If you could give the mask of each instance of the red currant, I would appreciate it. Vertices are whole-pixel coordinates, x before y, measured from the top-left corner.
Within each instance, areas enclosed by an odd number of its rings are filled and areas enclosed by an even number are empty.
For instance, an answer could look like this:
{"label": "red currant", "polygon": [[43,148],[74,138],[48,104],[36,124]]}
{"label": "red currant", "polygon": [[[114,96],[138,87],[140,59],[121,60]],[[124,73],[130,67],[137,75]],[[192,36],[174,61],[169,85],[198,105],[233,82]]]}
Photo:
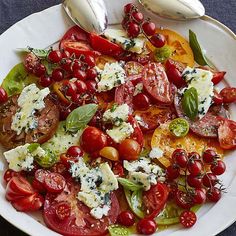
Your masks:
{"label": "red currant", "polygon": [[91,80],[94,80],[97,76],[97,70],[94,68],[89,68],[87,71],[87,78]]}
{"label": "red currant", "polygon": [[52,83],[53,82],[51,77],[50,77],[46,75],[42,76],[39,78],[39,84],[43,87],[49,87]]}
{"label": "red currant", "polygon": [[4,88],[0,87],[0,104],[3,103],[4,103],[8,100],[8,96]]}
{"label": "red currant", "polygon": [[153,45],[154,46],[157,48],[160,48],[164,46],[166,42],[165,36],[161,34],[157,34],[153,35],[150,39],[150,41]]}
{"label": "red currant", "polygon": [[202,186],[202,178],[200,176],[188,175],[187,178],[187,182],[190,187],[197,188],[201,188]]}
{"label": "red currant", "polygon": [[142,28],[144,32],[147,36],[153,36],[155,33],[156,27],[155,23],[151,22],[144,22],[142,26]]}
{"label": "red currant", "polygon": [[211,149],[208,149],[203,152],[203,156],[202,157],[204,162],[208,164],[213,162],[217,156],[216,152],[215,151]]}
{"label": "red currant", "polygon": [[217,177],[215,177],[217,176],[211,173],[207,173],[203,176],[202,181],[203,185],[207,187],[212,187],[216,185],[218,181]]}
{"label": "red currant", "polygon": [[182,168],[185,168],[187,166],[188,160],[187,154],[185,150],[181,149],[176,149],[172,154],[172,159],[176,164]]}
{"label": "red currant", "polygon": [[220,200],[221,196],[221,192],[218,188],[214,187],[212,188],[210,188],[207,192],[207,196],[208,200],[212,202],[216,202]]}
{"label": "red currant", "polygon": [[51,51],[48,56],[48,60],[53,63],[59,63],[62,59],[62,53],[58,50],[53,50],[55,51]]}
{"label": "red currant", "polygon": [[117,220],[119,224],[129,227],[133,225],[134,225],[135,221],[135,217],[132,212],[128,211],[125,211],[121,212],[118,216]]}
{"label": "red currant", "polygon": [[86,80],[87,76],[86,72],[82,70],[74,70],[73,73],[73,77],[74,77],[80,80]]}
{"label": "red currant", "polygon": [[141,93],[137,94],[137,95],[133,97],[133,103],[136,109],[145,110],[147,110],[149,107],[151,103],[149,97],[143,93]]}
{"label": "red currant", "polygon": [[225,172],[226,168],[226,167],[225,163],[221,160],[219,160],[215,163],[212,163],[211,168],[212,173],[216,175],[221,175]]}
{"label": "red currant", "polygon": [[187,167],[187,168],[191,175],[192,174],[194,176],[196,176],[200,174],[202,169],[202,165],[201,162],[193,160],[191,161],[189,161]]}
{"label": "red currant", "polygon": [[127,32],[129,37],[131,38],[135,38],[139,35],[140,31],[139,25],[135,23],[131,22],[130,22],[127,27]]}
{"label": "red currant", "polygon": [[81,80],[77,80],[75,83],[77,88],[77,93],[82,94],[80,93],[85,93],[87,91],[87,87],[86,83]]}
{"label": "red currant", "polygon": [[54,81],[60,81],[64,79],[64,71],[61,69],[60,68],[53,70],[53,71],[51,76]]}
{"label": "red currant", "polygon": [[150,235],[156,232],[157,228],[157,226],[154,220],[150,219],[144,219],[146,218],[142,219],[137,223],[137,229],[138,233],[146,235]]}

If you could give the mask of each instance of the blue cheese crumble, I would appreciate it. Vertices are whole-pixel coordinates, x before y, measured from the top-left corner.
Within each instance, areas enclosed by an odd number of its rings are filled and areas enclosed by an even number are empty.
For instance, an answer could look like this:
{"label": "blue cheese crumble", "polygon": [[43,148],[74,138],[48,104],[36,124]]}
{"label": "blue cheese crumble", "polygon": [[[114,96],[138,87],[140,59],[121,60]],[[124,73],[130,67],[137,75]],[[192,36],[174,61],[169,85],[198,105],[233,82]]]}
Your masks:
{"label": "blue cheese crumble", "polygon": [[40,157],[38,158],[45,156],[46,153],[45,152],[41,147],[39,147],[35,150],[32,152],[29,151],[28,148],[30,145],[31,144],[24,144],[26,145],[16,147],[16,148],[3,153],[3,154],[5,158],[9,164],[9,168],[13,170],[18,172],[23,170],[25,171],[29,171],[33,169],[34,168],[33,164],[35,156],[36,157]]}
{"label": "blue cheese crumble", "polygon": [[77,196],[78,200],[82,201],[86,205],[91,209],[90,213],[93,217],[100,220],[103,216],[107,216],[111,206],[110,193],[118,188],[118,182],[110,167],[107,163],[103,163],[99,165],[99,166],[95,168],[89,168],[84,161],[82,157],[76,163],[72,163],[70,170],[72,177],[77,179],[81,183],[81,187],[80,191]]}
{"label": "blue cheese crumble", "polygon": [[187,89],[189,89],[193,87],[197,90],[198,96],[198,111],[199,117],[200,119],[204,117],[209,109],[212,103],[212,101],[214,94],[214,85],[212,81],[213,75],[214,74],[210,71],[205,70],[197,68],[192,68],[188,67],[184,70],[183,75],[183,77],[186,81],[188,85]]}
{"label": "blue cheese crumble", "polygon": [[154,149],[153,147],[149,154],[149,157],[152,159],[158,158],[157,159],[163,156],[164,152],[159,148],[155,147]]}
{"label": "blue cheese crumble", "polygon": [[125,78],[126,76],[125,71],[121,65],[117,62],[113,62],[115,63],[106,63],[104,68],[103,70],[99,72],[100,81],[98,83],[98,92],[103,92],[108,91],[125,83]]}
{"label": "blue cheese crumble", "polygon": [[17,135],[19,135],[23,130],[26,132],[33,129],[37,128],[38,124],[36,119],[35,118],[34,114],[45,107],[44,99],[50,92],[49,88],[44,88],[46,89],[40,90],[35,84],[31,84],[23,89],[18,99],[18,104],[19,108],[16,113],[13,117],[12,120],[11,129],[15,131],[16,131]]}

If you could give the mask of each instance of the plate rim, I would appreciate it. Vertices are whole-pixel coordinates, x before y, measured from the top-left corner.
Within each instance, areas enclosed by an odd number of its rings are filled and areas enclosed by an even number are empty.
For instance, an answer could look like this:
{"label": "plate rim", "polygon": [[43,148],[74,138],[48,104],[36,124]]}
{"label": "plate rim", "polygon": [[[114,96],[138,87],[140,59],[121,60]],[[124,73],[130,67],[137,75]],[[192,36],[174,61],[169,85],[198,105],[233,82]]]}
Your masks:
{"label": "plate rim", "polygon": [[[236,40],[236,33],[233,32],[229,27],[222,23],[218,20],[208,15],[205,15],[199,19],[207,22],[211,22],[219,27],[225,32],[227,32],[228,35],[235,40]],[[31,17],[38,14],[38,13],[42,13],[49,10],[53,8],[56,8],[63,4],[57,4],[53,6],[52,6],[41,11],[36,12],[29,15],[23,18],[15,23],[6,30],[0,35],[0,37],[6,33],[12,28],[16,26],[17,24],[26,20],[30,17]],[[9,223],[16,228],[20,230],[28,235],[30,235],[28,230],[22,225],[21,224],[17,225],[16,225],[11,221],[10,216],[10,215],[0,212],[0,216],[2,217]],[[235,222],[236,222],[236,217],[235,215],[235,219],[230,222],[226,225],[223,226],[221,231],[217,233],[217,234],[221,232],[226,229]],[[34,220],[36,221],[35,218]]]}

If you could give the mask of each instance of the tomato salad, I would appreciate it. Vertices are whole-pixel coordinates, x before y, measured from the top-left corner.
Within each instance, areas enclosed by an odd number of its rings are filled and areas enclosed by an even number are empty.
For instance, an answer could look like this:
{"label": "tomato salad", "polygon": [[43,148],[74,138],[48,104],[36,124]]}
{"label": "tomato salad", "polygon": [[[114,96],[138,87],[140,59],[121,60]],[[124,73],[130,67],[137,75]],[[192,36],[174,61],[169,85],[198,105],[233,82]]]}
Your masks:
{"label": "tomato salad", "polygon": [[77,236],[84,235],[128,235],[136,232],[146,235],[154,234],[161,227],[179,223],[186,228],[192,227],[197,221],[196,211],[206,202],[217,202],[221,198],[224,188],[219,178],[227,169],[223,161],[224,151],[236,148],[236,122],[229,119],[228,105],[236,101],[236,88],[227,87],[220,90],[215,86],[223,80],[226,72],[220,72],[208,65],[208,61],[199,44],[196,34],[189,30],[189,42],[179,34],[169,29],[158,28],[150,19],[144,19],[144,15],[131,3],[124,7],[123,29],[109,28],[101,35],[86,32],[77,26],[72,27],[62,38],[58,48],[43,49],[27,48],[22,50],[23,62],[15,66],[4,80],[0,89],[0,143],[6,149],[3,154],[8,164],[4,177],[6,185],[6,198],[17,211],[25,212],[40,211],[47,227],[63,235]]}

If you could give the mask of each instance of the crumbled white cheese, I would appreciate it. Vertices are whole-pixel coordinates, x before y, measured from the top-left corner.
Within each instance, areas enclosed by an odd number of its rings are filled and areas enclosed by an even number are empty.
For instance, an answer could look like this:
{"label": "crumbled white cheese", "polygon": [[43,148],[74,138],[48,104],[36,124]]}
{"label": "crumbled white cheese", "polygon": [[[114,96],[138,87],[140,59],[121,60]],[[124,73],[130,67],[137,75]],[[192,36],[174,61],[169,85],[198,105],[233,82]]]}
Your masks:
{"label": "crumbled white cheese", "polygon": [[131,124],[129,123],[123,122],[120,126],[116,127],[112,127],[114,128],[110,130],[107,130],[106,132],[116,143],[120,143],[127,138],[131,136],[130,135],[134,132],[134,130]]}
{"label": "crumbled white cheese", "polygon": [[35,150],[33,152],[29,152],[28,148],[30,145],[31,144],[26,144],[22,146],[19,146],[13,149],[3,153],[3,154],[5,158],[9,164],[9,168],[13,170],[18,172],[23,170],[25,171],[29,171],[34,168],[33,164],[34,160],[34,157],[42,157],[45,155],[45,151],[40,147],[39,147]]}
{"label": "crumbled white cheese", "polygon": [[129,51],[140,54],[145,50],[145,43],[146,41],[144,37],[139,37],[132,39],[129,38],[127,34],[124,30],[116,29],[106,29],[104,33],[105,37],[109,39],[110,41],[115,43],[119,45],[124,49],[128,51]]}
{"label": "crumbled white cheese", "polygon": [[12,120],[11,129],[17,132],[17,136],[18,135],[23,131],[28,132],[28,130],[35,129],[38,125],[37,121],[34,116],[35,112],[40,110],[44,108],[45,106],[44,99],[50,92],[49,88],[45,88],[41,90],[34,84],[30,84],[30,85],[24,88],[21,93],[18,99],[18,104],[19,108],[16,113],[13,117]]}
{"label": "crumbled white cheese", "polygon": [[125,71],[122,67],[118,62],[113,62],[115,63],[106,63],[104,69],[99,74],[100,80],[98,83],[98,92],[101,92],[108,91],[125,83],[125,78],[126,76]]}
{"label": "crumbled white cheese", "polygon": [[198,95],[198,111],[199,117],[200,119],[205,116],[210,107],[212,103],[212,99],[214,95],[214,85],[212,81],[213,75],[214,74],[210,71],[197,68],[192,68],[188,67],[184,70],[183,74],[183,78],[187,81],[188,85],[187,89],[194,87],[197,91]]}
{"label": "crumbled white cheese", "polygon": [[149,129],[148,128],[148,124],[144,122],[143,118],[141,116],[137,115],[135,115],[135,118],[138,123],[141,127]]}
{"label": "crumbled white cheese", "polygon": [[123,122],[127,121],[129,113],[129,106],[126,104],[122,104],[124,105],[119,105],[115,106],[115,105],[110,109],[107,110],[103,115],[103,120],[106,122],[110,122],[117,126],[118,126]]}
{"label": "crumbled white cheese", "polygon": [[149,157],[152,159],[158,158],[157,159],[163,156],[164,152],[159,148],[155,147],[154,149],[153,147],[149,154]]}
{"label": "crumbled white cheese", "polygon": [[137,94],[142,93],[143,89],[143,83],[138,83],[135,87],[135,89],[133,95],[134,96],[139,95]]}
{"label": "crumbled white cheese", "polygon": [[90,213],[93,217],[97,219],[101,219],[103,216],[107,216],[109,212],[110,208],[109,206],[105,205],[101,207],[93,208],[90,212]]}

